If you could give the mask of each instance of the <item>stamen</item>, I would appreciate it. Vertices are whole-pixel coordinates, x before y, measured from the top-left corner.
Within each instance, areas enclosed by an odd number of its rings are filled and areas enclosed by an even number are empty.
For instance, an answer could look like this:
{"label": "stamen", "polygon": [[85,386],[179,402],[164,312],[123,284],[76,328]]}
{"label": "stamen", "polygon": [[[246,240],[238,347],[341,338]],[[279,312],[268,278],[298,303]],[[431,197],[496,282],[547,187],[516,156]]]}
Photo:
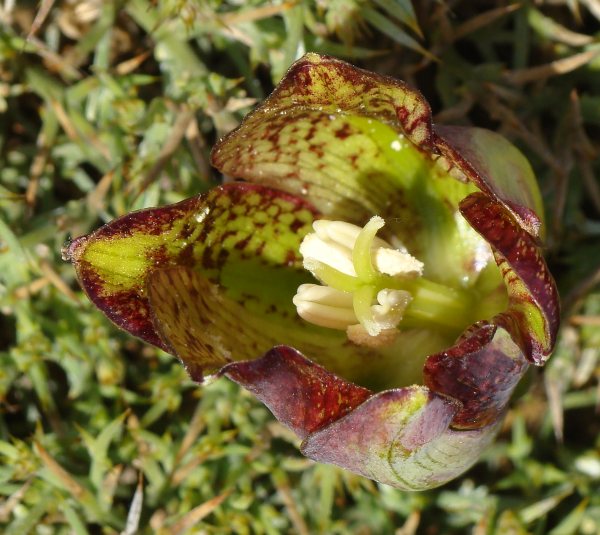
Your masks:
{"label": "stamen", "polygon": [[312,272],[311,263],[316,262],[328,265],[345,274],[352,276],[357,276],[351,259],[351,249],[339,243],[315,233],[316,234],[309,234],[305,237],[300,246],[300,253],[304,259],[304,267]]}
{"label": "stamen", "polygon": [[311,284],[302,284],[298,289],[296,294],[293,299],[293,303],[296,307],[299,316],[313,324],[325,327],[342,330],[357,322],[356,316],[352,306],[352,294],[340,291],[330,287]]}
{"label": "stamen", "polygon": [[412,300],[412,297],[409,292],[401,290],[383,289],[377,295],[378,304],[371,307],[375,322],[380,326],[382,330],[396,327],[402,319],[405,309]]}
{"label": "stamen", "polygon": [[384,274],[392,276],[398,276],[414,278],[414,277],[421,276],[423,272],[424,264],[415,258],[410,254],[389,248],[377,248],[374,254],[374,261],[377,271]]}
{"label": "stamen", "polygon": [[[358,236],[363,228],[353,224],[341,221],[318,220],[313,222],[313,228],[318,236],[344,246],[351,251],[354,247]],[[374,247],[390,247],[390,245],[384,240],[375,236],[372,245]]]}
{"label": "stamen", "polygon": [[425,265],[403,249],[396,249],[375,234],[384,226],[384,220],[376,215],[362,228],[352,224],[338,221],[317,220],[313,224],[314,232],[305,237],[300,247],[304,265],[323,285],[301,285],[293,301],[301,318],[314,324],[325,327],[346,330],[349,340],[360,345],[380,346],[389,343],[394,337],[399,323],[412,327],[424,324],[437,323],[443,328],[461,328],[469,318],[469,300],[462,291],[421,278]]}

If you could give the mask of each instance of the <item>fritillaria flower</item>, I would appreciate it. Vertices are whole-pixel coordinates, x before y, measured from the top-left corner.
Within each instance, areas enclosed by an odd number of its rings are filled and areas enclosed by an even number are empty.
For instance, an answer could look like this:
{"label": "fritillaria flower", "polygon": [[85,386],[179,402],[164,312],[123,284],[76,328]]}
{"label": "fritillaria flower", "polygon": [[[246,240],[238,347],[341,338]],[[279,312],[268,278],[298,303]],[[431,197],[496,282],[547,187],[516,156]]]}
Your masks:
{"label": "fritillaria flower", "polygon": [[399,81],[364,71],[336,59],[309,54],[294,64],[270,97],[214,147],[212,161],[232,181],[178,204],[131,213],[70,244],[67,253],[89,298],[118,326],[180,358],[192,378],[200,382],[208,374],[221,374],[247,388],[302,439],[301,452],[317,461],[331,463],[395,487],[414,490],[436,487],[469,469],[496,434],[513,390],[530,363],[542,365],[553,348],[558,325],[558,296],[539,247],[543,231],[541,200],[530,166],[518,150],[498,134],[476,128],[432,126],[431,111],[421,94]]}

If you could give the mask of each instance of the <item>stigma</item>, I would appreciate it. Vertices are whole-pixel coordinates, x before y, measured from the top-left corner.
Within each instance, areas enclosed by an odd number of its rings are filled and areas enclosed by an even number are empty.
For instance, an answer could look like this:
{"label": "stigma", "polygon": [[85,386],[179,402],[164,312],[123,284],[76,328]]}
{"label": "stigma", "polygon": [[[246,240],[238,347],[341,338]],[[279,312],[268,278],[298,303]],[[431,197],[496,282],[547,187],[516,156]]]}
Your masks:
{"label": "stigma", "polygon": [[413,298],[405,283],[422,275],[424,264],[412,256],[402,247],[394,247],[376,235],[384,225],[384,219],[375,215],[362,227],[339,221],[318,220],[313,223],[314,232],[306,235],[300,247],[304,267],[322,284],[302,284],[293,299],[298,315],[305,320],[319,326],[346,331],[349,341],[359,345],[377,347],[392,344],[398,332],[398,326]]}

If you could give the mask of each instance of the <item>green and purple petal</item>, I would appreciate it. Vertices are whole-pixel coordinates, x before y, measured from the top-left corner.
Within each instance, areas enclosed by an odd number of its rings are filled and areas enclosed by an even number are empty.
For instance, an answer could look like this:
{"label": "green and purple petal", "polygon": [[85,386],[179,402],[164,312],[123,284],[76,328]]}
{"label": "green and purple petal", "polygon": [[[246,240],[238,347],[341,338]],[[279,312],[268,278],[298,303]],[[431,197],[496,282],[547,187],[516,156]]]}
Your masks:
{"label": "green and purple petal", "polygon": [[471,431],[455,431],[449,425],[457,409],[455,400],[439,395],[420,385],[377,393],[351,413],[305,439],[301,449],[304,454],[317,461],[335,464],[372,479],[401,489],[415,491],[437,487],[455,478],[473,465],[494,437],[498,429],[498,423]]}
{"label": "green and purple petal", "polygon": [[279,346],[273,348],[258,360],[234,363],[223,368],[220,372],[248,389],[269,408],[277,418],[288,426],[302,439],[343,417],[369,398],[373,394],[369,390],[348,382],[329,372],[324,368],[307,359],[295,349],[285,346]]}
{"label": "green and purple petal", "polygon": [[[248,299],[236,299],[227,288],[210,280],[199,270],[182,265],[156,269],[147,276],[145,290],[155,331],[164,342],[167,350],[182,361],[191,377],[200,382],[206,373],[213,373],[229,362],[252,360],[258,358],[283,341],[306,354],[329,370],[354,381],[379,385],[389,373],[389,362],[392,357],[385,358],[368,348],[361,348],[348,343],[344,332],[317,327],[303,321],[295,314],[285,313],[272,308],[265,310],[249,307]],[[290,303],[294,291],[286,293]],[[258,288],[266,288],[261,284]]]}
{"label": "green and purple petal", "polygon": [[335,464],[369,478],[407,490],[421,490],[441,485],[468,469],[479,457],[497,432],[498,421],[471,431],[456,431],[450,428],[451,423],[463,406],[456,399],[436,393],[423,386],[414,386],[374,393],[340,379],[307,359],[293,349],[281,346],[274,348],[258,360],[229,364],[221,371],[228,377],[248,389],[267,405],[277,418],[292,429],[303,441],[301,449],[304,454],[317,461]]}

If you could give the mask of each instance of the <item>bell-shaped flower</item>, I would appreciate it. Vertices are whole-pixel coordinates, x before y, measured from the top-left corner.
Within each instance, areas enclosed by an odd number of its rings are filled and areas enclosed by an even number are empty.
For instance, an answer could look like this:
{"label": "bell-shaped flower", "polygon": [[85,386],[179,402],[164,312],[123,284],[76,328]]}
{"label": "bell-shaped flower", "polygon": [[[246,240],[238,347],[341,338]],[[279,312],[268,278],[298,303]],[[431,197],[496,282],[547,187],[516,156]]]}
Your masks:
{"label": "bell-shaped flower", "polygon": [[336,59],[309,54],[293,65],[271,96],[213,149],[213,165],[236,180],[174,205],[131,213],[70,244],[66,251],[88,296],[117,326],[177,356],[198,383],[207,374],[221,374],[251,390],[285,424],[301,436],[303,454],[318,461],[335,464],[381,482],[405,489],[427,489],[444,483],[468,469],[495,436],[512,392],[530,362],[541,366],[552,351],[558,327],[558,296],[540,249],[543,227],[540,196],[529,164],[515,147],[496,133],[469,127],[432,126],[430,107],[420,94],[402,82],[358,69]]}

